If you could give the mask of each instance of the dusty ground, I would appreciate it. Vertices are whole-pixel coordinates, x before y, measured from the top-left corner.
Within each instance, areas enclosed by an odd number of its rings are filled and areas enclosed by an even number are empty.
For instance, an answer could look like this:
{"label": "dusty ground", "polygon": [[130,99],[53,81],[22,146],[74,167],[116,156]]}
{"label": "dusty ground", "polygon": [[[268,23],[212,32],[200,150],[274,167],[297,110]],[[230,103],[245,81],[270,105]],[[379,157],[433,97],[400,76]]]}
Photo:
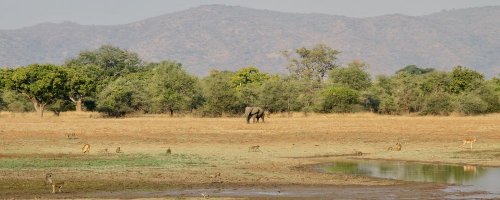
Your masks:
{"label": "dusty ground", "polygon": [[[413,160],[427,162],[462,163],[491,166],[500,166],[500,115],[468,117],[430,117],[384,116],[369,114],[335,115],[314,115],[306,117],[298,114],[290,118],[278,115],[274,115],[266,119],[266,123],[246,124],[244,118],[204,118],[149,116],[119,119],[109,119],[101,118],[92,113],[63,113],[61,117],[47,116],[42,119],[30,114],[2,113],[0,117],[0,199],[7,198],[155,198],[168,196],[197,195],[190,191],[242,189],[260,187],[265,190],[294,191],[309,187],[327,191],[339,191],[338,195],[350,195],[349,191],[373,191],[358,197],[365,198],[375,197],[382,198],[391,190],[393,197],[406,197],[405,195],[418,193],[423,198],[442,198],[441,185],[408,183],[401,181],[376,179],[341,175],[320,173],[307,167],[311,164],[327,162],[338,157],[351,157],[373,159]],[[44,185],[44,174],[51,171],[57,180],[65,180],[64,193],[50,194],[49,186]],[[462,140],[467,137],[478,137],[472,149],[462,148]],[[387,151],[387,147],[394,145],[397,141],[403,144],[401,152]],[[90,154],[83,155],[80,150],[85,142],[91,145]],[[248,152],[248,146],[259,145],[262,152]],[[355,150],[363,152],[364,156],[350,156]],[[68,139],[67,134],[75,133],[78,139]],[[172,155],[166,155],[166,148],[172,149]],[[124,153],[114,153],[118,146]],[[103,152],[106,147],[110,153]]]}

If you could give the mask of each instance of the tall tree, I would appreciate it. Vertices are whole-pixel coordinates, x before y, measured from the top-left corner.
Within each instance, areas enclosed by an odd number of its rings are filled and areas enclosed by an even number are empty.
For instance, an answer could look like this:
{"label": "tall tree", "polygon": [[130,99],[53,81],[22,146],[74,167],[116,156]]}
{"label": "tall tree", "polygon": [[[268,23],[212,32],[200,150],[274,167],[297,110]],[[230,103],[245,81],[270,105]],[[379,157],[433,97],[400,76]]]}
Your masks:
{"label": "tall tree", "polygon": [[421,108],[423,101],[421,97],[422,93],[419,86],[421,81],[421,76],[412,75],[406,72],[402,72],[395,75],[392,79],[393,86],[392,87],[392,93],[395,100],[398,106],[400,112],[410,113],[411,112],[418,112]]}
{"label": "tall tree", "polygon": [[129,74],[129,75],[121,77],[113,81],[104,88],[100,93],[97,98],[97,110],[104,113],[109,116],[114,117],[121,117],[129,113],[141,111],[147,111],[149,104],[149,100],[145,91],[145,87],[144,77],[140,76],[143,74]]}
{"label": "tall tree", "polygon": [[78,112],[82,111],[82,101],[88,97],[95,96],[96,94],[99,83],[99,80],[101,80],[102,74],[101,68],[94,65],[90,65],[78,66],[73,65],[68,68],[68,73],[69,77],[68,80],[69,98],[76,106],[75,110]]}
{"label": "tall tree", "polygon": [[315,80],[321,82],[324,78],[328,71],[337,67],[335,61],[337,60],[337,56],[340,52],[329,47],[324,44],[317,44],[313,49],[308,49],[304,47],[296,49],[295,53],[299,56],[295,58],[291,56],[289,52],[283,52],[284,56],[288,59],[289,63],[288,68],[292,74],[304,79]]}
{"label": "tall tree", "polygon": [[298,100],[300,88],[299,84],[300,84],[297,80],[290,77],[281,77],[276,75],[272,75],[268,80],[264,81],[260,89],[260,97],[258,101],[261,106],[265,107],[268,111],[273,112],[286,112],[290,115],[292,111],[300,110],[302,105]]}
{"label": "tall tree", "polygon": [[22,94],[26,98],[32,102],[36,111],[43,117],[43,111],[47,105],[54,102],[59,99],[65,99],[68,93],[67,83],[68,79],[67,71],[62,67],[49,64],[45,64],[41,65],[37,64],[33,64],[26,67],[17,68],[12,75],[10,84],[10,88]]}
{"label": "tall tree", "polygon": [[353,89],[349,87],[343,86],[335,86],[324,89],[321,93],[321,98],[317,110],[321,112],[337,112],[346,113],[355,111],[354,106],[359,103],[359,98],[360,96],[359,91]]}
{"label": "tall tree", "polygon": [[447,72],[436,71],[432,71],[434,72],[427,73],[421,77],[418,78],[422,78],[421,84],[420,86],[422,91],[427,94],[433,93],[437,93],[448,92],[449,86],[451,82],[451,78]]}
{"label": "tall tree", "polygon": [[418,75],[425,74],[431,72],[432,72],[436,69],[432,68],[419,68],[418,66],[414,65],[408,65],[402,69],[398,70],[396,73],[396,74],[398,73],[405,72],[412,75]]}
{"label": "tall tree", "polygon": [[366,63],[361,62],[357,61],[352,61],[354,62],[349,63],[346,67],[333,69],[329,75],[329,79],[333,84],[340,85],[352,88],[352,89],[361,91],[367,89],[371,84],[371,79],[370,75],[366,71],[366,67],[367,67]]}
{"label": "tall tree", "polygon": [[3,95],[6,90],[9,90],[5,87],[7,87],[8,83],[10,80],[11,75],[13,71],[14,70],[8,69],[3,68],[1,69],[0,70],[0,110],[2,110],[6,108],[7,106],[7,102],[4,100]]}
{"label": "tall tree", "polygon": [[108,45],[105,45],[94,51],[83,51],[75,58],[68,60],[66,63],[67,66],[79,66],[94,65],[100,67],[106,76],[111,78],[113,80],[120,76],[131,73],[139,71],[144,64],[143,62],[136,53],[125,50],[120,49],[120,48]]}
{"label": "tall tree", "polygon": [[235,73],[231,78],[231,82],[238,93],[240,99],[245,106],[264,106],[262,105],[256,105],[259,104],[260,95],[259,90],[262,85],[270,76],[266,73],[261,72],[255,67],[245,67],[247,68],[242,68],[235,72]]}
{"label": "tall tree", "polygon": [[1,97],[3,101],[3,109],[13,112],[30,112],[34,111],[34,108],[32,103],[24,96],[17,92],[12,90],[8,89],[4,90],[2,95]]}
{"label": "tall tree", "polygon": [[262,84],[265,80],[269,79],[269,75],[265,73],[260,72],[259,68],[254,67],[250,66],[252,67],[248,67],[242,68],[235,72],[234,76],[231,79],[232,84],[233,82],[234,87],[238,87],[256,83],[258,84]]}
{"label": "tall tree", "polygon": [[204,92],[204,96],[206,101],[204,110],[206,114],[213,116],[221,116],[225,113],[235,114],[243,111],[244,107],[241,103],[236,90],[233,86],[231,82],[231,78],[235,73],[227,71],[222,71],[212,70],[209,76],[203,79]]}
{"label": "tall tree", "polygon": [[198,81],[195,77],[190,75],[185,71],[183,69],[180,63],[169,61],[164,61],[160,63],[154,63],[150,65],[152,68],[152,75],[148,83],[148,87],[152,103],[152,112],[162,113],[168,111],[172,117],[175,110],[186,110],[190,109],[192,102],[197,94]]}
{"label": "tall tree", "polygon": [[469,92],[474,90],[480,87],[484,82],[484,76],[481,74],[473,70],[466,67],[461,66],[457,66],[455,67],[454,67],[450,74],[451,78],[451,82],[449,86],[449,89],[451,92],[456,94],[464,92]]}
{"label": "tall tree", "polygon": [[5,89],[10,81],[12,74],[14,70],[12,69],[5,68],[1,68],[0,71],[0,90],[1,90]]}

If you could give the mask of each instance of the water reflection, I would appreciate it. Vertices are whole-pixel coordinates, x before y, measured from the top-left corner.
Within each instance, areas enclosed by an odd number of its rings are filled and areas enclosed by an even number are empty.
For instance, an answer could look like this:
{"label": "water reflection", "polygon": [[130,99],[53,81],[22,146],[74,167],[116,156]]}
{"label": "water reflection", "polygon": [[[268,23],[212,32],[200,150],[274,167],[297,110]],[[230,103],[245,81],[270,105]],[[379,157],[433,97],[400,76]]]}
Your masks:
{"label": "water reflection", "polygon": [[348,160],[346,161],[336,161],[329,165],[325,168],[327,172],[348,174],[355,175],[369,176],[381,178],[386,178],[410,181],[444,183],[464,185],[475,190],[482,191],[486,191],[495,194],[500,194],[500,188],[496,180],[500,180],[500,168],[488,168],[471,165],[449,165],[427,164],[399,161],[385,161],[363,160]]}
{"label": "water reflection", "polygon": [[344,174],[360,175],[395,179],[411,181],[428,182],[449,183],[462,184],[478,178],[486,172],[485,168],[468,165],[461,166],[457,165],[439,165],[427,164],[413,163],[398,161],[391,162],[371,161],[337,161],[327,168],[328,172],[346,173]]}

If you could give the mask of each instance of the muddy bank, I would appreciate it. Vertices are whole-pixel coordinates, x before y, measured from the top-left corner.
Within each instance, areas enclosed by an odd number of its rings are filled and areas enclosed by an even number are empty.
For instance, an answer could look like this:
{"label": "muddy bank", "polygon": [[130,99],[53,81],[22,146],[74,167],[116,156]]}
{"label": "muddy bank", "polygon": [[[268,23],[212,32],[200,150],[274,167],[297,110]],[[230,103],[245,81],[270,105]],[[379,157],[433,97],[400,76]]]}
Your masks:
{"label": "muddy bank", "polygon": [[[144,198],[157,198],[161,199],[170,198],[174,199],[183,198],[201,198],[206,197],[218,199],[235,198],[268,199],[268,198],[277,199],[385,199],[389,198],[396,199],[445,199],[451,195],[443,190],[447,185],[429,184],[422,184],[413,183],[408,184],[385,186],[343,186],[321,185],[256,185],[252,186],[246,185],[227,185],[223,186],[205,185],[189,186],[167,189],[163,191],[136,191],[132,190],[111,192],[103,191],[88,193],[66,193],[33,195],[17,195],[6,198],[40,198],[44,199],[87,198],[98,198],[102,199],[115,198],[121,199]],[[461,194],[461,196],[467,196],[467,194]]]}

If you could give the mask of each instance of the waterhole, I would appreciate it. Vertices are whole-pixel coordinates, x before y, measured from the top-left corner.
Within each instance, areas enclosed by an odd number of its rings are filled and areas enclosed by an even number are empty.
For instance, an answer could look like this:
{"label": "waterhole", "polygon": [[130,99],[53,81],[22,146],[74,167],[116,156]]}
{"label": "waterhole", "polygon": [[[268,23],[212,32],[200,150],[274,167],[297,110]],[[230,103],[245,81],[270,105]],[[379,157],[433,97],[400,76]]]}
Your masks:
{"label": "waterhole", "polygon": [[500,168],[483,167],[472,165],[457,165],[435,164],[429,164],[412,162],[400,161],[361,160],[342,160],[323,165],[322,170],[329,173],[339,173],[351,175],[366,176],[419,182],[425,182],[446,183],[451,185],[446,189],[449,193],[455,191],[464,192],[479,193],[483,192],[490,195],[487,196],[500,197]]}

